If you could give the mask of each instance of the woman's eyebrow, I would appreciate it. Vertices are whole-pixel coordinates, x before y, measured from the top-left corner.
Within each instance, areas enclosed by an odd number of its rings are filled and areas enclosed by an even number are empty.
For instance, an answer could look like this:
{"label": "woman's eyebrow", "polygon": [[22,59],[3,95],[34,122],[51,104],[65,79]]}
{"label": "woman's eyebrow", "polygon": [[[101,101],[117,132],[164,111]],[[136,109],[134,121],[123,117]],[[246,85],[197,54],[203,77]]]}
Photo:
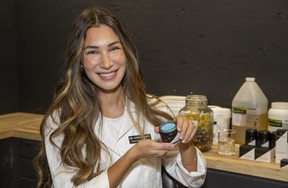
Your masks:
{"label": "woman's eyebrow", "polygon": [[110,47],[116,44],[122,44],[118,41],[116,41],[111,43],[107,46]]}
{"label": "woman's eyebrow", "polygon": [[89,45],[83,48],[85,49],[82,50],[85,50],[89,48],[92,49],[99,49],[99,47],[97,46],[91,45]]}
{"label": "woman's eyebrow", "polygon": [[[84,47],[84,50],[89,48],[92,49],[99,49],[99,46],[91,45],[87,45],[89,46]],[[110,47],[114,45],[120,43],[118,44],[122,44],[118,41],[114,41],[116,42],[113,42],[109,44],[108,43],[108,47]]]}

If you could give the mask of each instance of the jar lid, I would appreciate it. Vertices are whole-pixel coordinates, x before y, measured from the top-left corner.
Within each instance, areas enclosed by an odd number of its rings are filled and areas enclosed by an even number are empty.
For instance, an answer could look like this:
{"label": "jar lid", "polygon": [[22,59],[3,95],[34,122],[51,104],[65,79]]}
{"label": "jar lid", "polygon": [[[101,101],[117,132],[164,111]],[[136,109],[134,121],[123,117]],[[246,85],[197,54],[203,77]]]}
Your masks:
{"label": "jar lid", "polygon": [[187,95],[185,99],[186,103],[189,101],[189,102],[198,103],[204,102],[208,103],[208,100],[206,96],[204,95]]}
{"label": "jar lid", "polygon": [[276,132],[276,140],[288,131],[287,129],[277,129]]}
{"label": "jar lid", "polygon": [[257,137],[257,141],[256,143],[259,148],[262,144],[264,144],[269,141],[271,141],[271,132],[267,130],[261,130],[259,131],[258,132]]}
{"label": "jar lid", "polygon": [[176,130],[176,122],[174,121],[170,121],[163,123],[160,127],[160,132],[165,133],[167,133],[172,132]]}
{"label": "jar lid", "polygon": [[273,107],[271,108],[284,109],[288,109],[288,102],[272,102],[271,106]]}
{"label": "jar lid", "polygon": [[250,138],[255,139],[257,138],[257,130],[252,128],[248,128],[247,130],[246,128],[246,138]]}

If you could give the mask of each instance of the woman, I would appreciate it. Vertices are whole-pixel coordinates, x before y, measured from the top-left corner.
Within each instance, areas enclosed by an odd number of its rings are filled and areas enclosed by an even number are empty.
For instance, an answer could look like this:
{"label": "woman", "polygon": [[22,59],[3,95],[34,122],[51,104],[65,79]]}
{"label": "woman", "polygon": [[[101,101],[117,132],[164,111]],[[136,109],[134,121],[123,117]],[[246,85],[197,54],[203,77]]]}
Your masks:
{"label": "woman", "polygon": [[124,27],[112,13],[105,9],[97,8],[91,8],[83,11],[75,21],[69,38],[63,76],[52,104],[45,115],[41,125],[42,147],[34,162],[39,178],[38,187],[84,187],[97,187],[101,188],[110,187],[140,187],[162,187],[161,172],[162,164],[169,174],[186,186],[193,187],[200,187],[204,182],[206,173],[205,160],[200,152],[191,141],[197,129],[184,117],[174,117],[177,124],[177,129],[180,135],[180,141],[176,144],[160,142],[159,125],[165,121],[173,119],[169,109],[165,104],[155,97],[146,94],[136,49]]}

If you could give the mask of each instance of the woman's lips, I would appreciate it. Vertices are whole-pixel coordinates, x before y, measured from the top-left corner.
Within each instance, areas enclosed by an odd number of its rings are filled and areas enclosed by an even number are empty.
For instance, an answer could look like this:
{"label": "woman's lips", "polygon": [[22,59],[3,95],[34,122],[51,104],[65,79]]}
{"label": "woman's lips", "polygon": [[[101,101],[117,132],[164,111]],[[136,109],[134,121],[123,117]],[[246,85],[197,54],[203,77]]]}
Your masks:
{"label": "woman's lips", "polygon": [[117,69],[116,71],[105,73],[98,73],[98,75],[99,75],[101,79],[105,80],[109,80],[113,79],[116,75]]}

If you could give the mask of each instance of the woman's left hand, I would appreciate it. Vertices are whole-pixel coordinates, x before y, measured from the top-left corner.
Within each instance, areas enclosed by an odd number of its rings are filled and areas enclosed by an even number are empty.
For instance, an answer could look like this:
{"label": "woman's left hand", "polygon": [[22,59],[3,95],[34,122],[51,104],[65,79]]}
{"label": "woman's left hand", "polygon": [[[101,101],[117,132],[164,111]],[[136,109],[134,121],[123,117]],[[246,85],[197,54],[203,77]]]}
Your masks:
{"label": "woman's left hand", "polygon": [[187,119],[187,117],[178,115],[180,116],[175,117],[175,120],[177,124],[177,129],[180,134],[180,142],[184,144],[189,143],[192,139],[196,133],[198,128],[197,124],[195,124],[190,120]]}

